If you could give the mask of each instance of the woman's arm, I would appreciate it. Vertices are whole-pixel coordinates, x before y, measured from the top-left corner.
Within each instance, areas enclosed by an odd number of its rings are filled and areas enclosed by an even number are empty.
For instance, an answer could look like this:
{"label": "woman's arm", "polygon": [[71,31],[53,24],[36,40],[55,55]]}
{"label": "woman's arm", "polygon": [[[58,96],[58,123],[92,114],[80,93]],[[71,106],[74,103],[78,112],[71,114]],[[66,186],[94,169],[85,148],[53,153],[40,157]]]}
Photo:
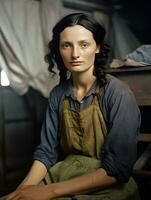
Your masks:
{"label": "woman's arm", "polygon": [[50,187],[53,192],[54,198],[71,195],[81,194],[85,194],[96,190],[99,189],[105,188],[116,183],[116,178],[114,177],[108,176],[106,172],[103,168],[99,168],[99,169],[86,175],[81,176],[65,181],[57,183],[51,184],[53,185],[48,186],[48,188]]}
{"label": "woman's arm", "polygon": [[108,128],[108,135],[105,141],[102,151],[102,167],[107,171],[108,175],[117,177],[118,182],[123,183],[128,181],[133,171],[133,166],[136,160],[137,154],[137,146],[139,130],[141,122],[141,117],[139,109],[135,99],[134,95],[127,85],[116,78],[112,77],[106,86],[101,106],[104,115],[107,122]]}
{"label": "woman's arm", "polygon": [[19,186],[20,187],[26,185],[36,185],[40,183],[44,178],[47,172],[47,169],[43,163],[37,160],[36,159],[33,163],[33,164],[29,172],[25,178],[21,183]]}
{"label": "woman's arm", "polygon": [[23,196],[23,199],[33,199],[29,196],[32,195],[32,190],[30,193],[30,191],[33,186],[37,186],[44,178],[47,172],[47,170],[44,164],[41,162],[37,160],[35,160],[29,172],[25,178],[20,184],[15,191],[9,194],[6,199],[9,200],[13,199],[16,200],[21,197],[22,198]]}
{"label": "woman's arm", "polygon": [[[43,173],[44,176],[45,170],[43,172],[43,168],[41,164],[39,165],[38,163],[38,168],[36,167],[37,163],[36,163],[31,170],[25,179],[22,183],[20,188],[19,188],[8,196],[7,200],[16,200],[20,199],[27,200],[49,200],[54,199],[59,197],[76,195],[77,194],[86,194],[86,193],[94,191],[98,189],[104,188],[113,184],[117,182],[115,177],[108,176],[105,170],[101,168],[89,174],[82,176],[77,177],[66,181],[55,183],[47,185],[40,185],[42,184],[36,185],[26,185],[31,183],[34,184],[40,182]],[[41,174],[37,174],[37,178],[35,175],[36,175],[35,170],[33,173],[34,167],[37,173],[41,171],[42,172]]]}

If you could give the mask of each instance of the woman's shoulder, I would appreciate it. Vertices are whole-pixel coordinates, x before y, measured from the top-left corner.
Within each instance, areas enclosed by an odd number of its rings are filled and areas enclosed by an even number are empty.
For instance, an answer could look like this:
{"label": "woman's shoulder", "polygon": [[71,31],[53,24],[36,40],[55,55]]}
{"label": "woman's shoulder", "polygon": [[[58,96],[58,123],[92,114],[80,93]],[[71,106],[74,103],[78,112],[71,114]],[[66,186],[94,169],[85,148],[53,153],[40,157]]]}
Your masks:
{"label": "woman's shoulder", "polygon": [[112,105],[116,102],[127,101],[134,101],[135,97],[134,99],[134,95],[133,93],[127,84],[114,76],[107,74],[107,82],[105,86],[104,87],[103,95],[102,95],[101,99],[107,103]]}
{"label": "woman's shoulder", "polygon": [[51,91],[49,97],[49,102],[51,100],[60,101],[66,93],[68,91],[69,87],[69,81],[68,80],[62,83],[57,84]]}
{"label": "woman's shoulder", "polygon": [[121,94],[128,93],[132,93],[131,89],[129,87],[126,83],[114,76],[109,74],[106,75],[107,82],[105,88],[107,90],[111,93],[116,93]]}

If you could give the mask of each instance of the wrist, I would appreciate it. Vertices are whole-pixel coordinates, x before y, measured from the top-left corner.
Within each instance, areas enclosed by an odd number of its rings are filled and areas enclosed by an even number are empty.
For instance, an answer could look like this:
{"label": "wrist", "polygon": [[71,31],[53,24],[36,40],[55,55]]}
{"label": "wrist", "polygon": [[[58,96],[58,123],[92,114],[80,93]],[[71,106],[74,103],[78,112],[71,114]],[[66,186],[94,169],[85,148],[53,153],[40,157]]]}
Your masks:
{"label": "wrist", "polygon": [[52,184],[46,185],[44,186],[46,189],[47,194],[49,194],[49,198],[52,199],[54,199],[60,197],[57,193],[56,190],[57,192],[56,187],[56,183],[54,183]]}

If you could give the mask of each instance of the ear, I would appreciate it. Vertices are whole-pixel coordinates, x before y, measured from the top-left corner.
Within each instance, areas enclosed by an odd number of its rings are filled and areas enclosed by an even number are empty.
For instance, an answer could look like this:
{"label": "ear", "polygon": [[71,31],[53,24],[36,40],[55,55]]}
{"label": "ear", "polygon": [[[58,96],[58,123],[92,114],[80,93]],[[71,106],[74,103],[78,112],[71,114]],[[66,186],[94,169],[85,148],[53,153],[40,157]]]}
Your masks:
{"label": "ear", "polygon": [[101,50],[101,46],[99,45],[97,45],[95,52],[95,53],[99,53]]}

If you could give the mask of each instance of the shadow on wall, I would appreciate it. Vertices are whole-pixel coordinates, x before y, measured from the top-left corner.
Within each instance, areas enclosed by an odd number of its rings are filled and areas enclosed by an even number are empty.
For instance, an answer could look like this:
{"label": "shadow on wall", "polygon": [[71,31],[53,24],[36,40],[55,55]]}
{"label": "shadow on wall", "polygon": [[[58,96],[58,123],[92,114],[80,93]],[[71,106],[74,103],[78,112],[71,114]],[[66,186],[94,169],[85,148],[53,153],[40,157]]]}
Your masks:
{"label": "shadow on wall", "polygon": [[4,87],[0,86],[0,119],[1,117],[0,124],[0,196],[4,195],[15,189],[17,185],[21,182],[24,177],[29,169],[32,162],[32,154],[35,146],[39,143],[41,127],[45,112],[47,103],[47,99],[43,97],[36,91],[30,88],[28,92],[22,96],[17,95],[10,87]]}

